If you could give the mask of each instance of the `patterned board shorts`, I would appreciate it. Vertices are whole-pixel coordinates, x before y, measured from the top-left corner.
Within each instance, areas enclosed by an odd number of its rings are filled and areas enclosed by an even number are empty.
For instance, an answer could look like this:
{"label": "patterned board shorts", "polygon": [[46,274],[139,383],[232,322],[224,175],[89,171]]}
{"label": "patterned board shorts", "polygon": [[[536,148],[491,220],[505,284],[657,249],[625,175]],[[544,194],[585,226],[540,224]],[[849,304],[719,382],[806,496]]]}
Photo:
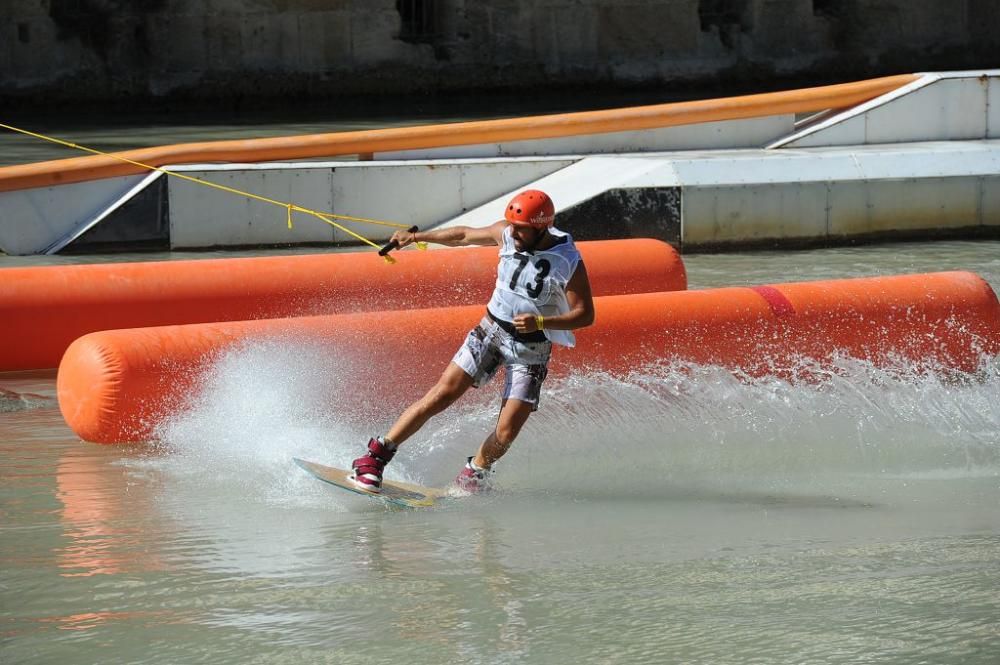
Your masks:
{"label": "patterned board shorts", "polygon": [[505,384],[502,399],[512,398],[533,404],[533,411],[538,409],[541,386],[547,374],[547,366],[550,358],[552,345],[549,341],[533,342],[520,342],[488,317],[484,317],[480,323],[470,331],[463,345],[454,356],[453,361],[473,378],[473,386],[479,388],[492,378],[502,364],[505,368]]}

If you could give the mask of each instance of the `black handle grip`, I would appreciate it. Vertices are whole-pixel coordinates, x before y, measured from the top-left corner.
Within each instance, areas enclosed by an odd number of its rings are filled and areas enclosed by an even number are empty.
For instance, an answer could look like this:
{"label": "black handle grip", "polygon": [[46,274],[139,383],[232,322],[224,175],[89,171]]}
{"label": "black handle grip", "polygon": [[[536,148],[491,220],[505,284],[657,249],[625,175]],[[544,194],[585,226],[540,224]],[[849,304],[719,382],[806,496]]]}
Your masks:
{"label": "black handle grip", "polygon": [[[387,256],[389,252],[397,248],[398,246],[398,241],[392,240],[384,245],[378,252],[379,256]],[[411,233],[415,233],[420,229],[415,225],[406,230]]]}

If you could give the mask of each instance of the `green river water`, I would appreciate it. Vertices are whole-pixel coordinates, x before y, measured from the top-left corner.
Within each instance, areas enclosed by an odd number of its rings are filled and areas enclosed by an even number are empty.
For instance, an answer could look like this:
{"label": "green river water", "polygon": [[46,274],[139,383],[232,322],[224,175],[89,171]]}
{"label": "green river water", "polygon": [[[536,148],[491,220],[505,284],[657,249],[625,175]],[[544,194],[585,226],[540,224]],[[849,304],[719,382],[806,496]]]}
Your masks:
{"label": "green river water", "polygon": [[[291,463],[293,455],[345,466],[371,433],[350,422],[322,397],[339,369],[312,349],[248,347],[220,364],[193,409],[168,423],[157,446],[119,447],[82,443],[68,430],[55,404],[54,372],[0,373],[0,494],[0,663],[562,663],[847,664],[867,663],[996,665],[1000,651],[1000,362],[987,358],[978,380],[958,383],[904,368],[883,369],[846,361],[816,384],[790,384],[775,377],[743,382],[713,367],[670,367],[638,373],[626,382],[590,374],[546,385],[542,407],[498,469],[499,492],[422,511],[387,510],[314,481]],[[692,288],[960,269],[974,270],[1000,290],[1000,241],[947,241],[829,249],[684,256]],[[398,456],[393,473],[431,486],[447,482],[493,423],[496,384],[429,424]],[[114,260],[166,260],[193,256],[178,254],[2,258],[0,266]]]}

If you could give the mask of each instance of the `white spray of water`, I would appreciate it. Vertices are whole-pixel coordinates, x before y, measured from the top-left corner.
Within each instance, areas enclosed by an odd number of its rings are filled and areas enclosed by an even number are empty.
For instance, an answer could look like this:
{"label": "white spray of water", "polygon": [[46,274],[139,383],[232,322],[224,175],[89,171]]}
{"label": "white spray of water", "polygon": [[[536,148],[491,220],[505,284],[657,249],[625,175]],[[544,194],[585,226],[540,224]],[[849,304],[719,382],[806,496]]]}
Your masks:
{"label": "white spray of water", "polygon": [[[843,359],[825,368],[804,363],[796,374],[812,376],[812,381],[740,377],[720,368],[676,364],[644,369],[624,379],[594,373],[548,382],[540,406],[509,455],[497,466],[502,486],[515,490],[642,496],[664,492],[708,490],[840,492],[845,479],[910,476],[970,477],[1000,475],[1000,367],[987,364],[975,380],[962,380],[901,365],[882,369],[857,360]],[[339,410],[335,395],[346,374],[358,371],[320,347],[279,341],[251,343],[217,360],[188,408],[161,428],[159,437],[168,453],[163,461],[176,473],[204,482],[226,482],[259,501],[284,503],[329,501],[330,492],[291,464],[293,455],[346,468],[372,434],[384,432],[398,413],[387,413],[383,423],[356,423]],[[455,408],[437,417],[404,446],[390,468],[390,477],[431,485],[445,485],[493,426],[498,406],[497,385],[469,393]]]}
{"label": "white spray of water", "polygon": [[339,466],[350,462],[351,446],[364,437],[336,414],[337,404],[331,401],[331,387],[338,383],[339,363],[327,352],[303,343],[292,344],[285,340],[265,340],[246,344],[219,357],[201,379],[199,389],[190,396],[188,407],[164,423],[156,434],[166,453],[164,463],[172,473],[200,481],[232,484],[248,495],[270,502],[281,503],[315,483],[305,483],[305,474],[292,465],[292,457],[321,458]]}
{"label": "white spray of water", "polygon": [[595,493],[633,493],[700,489],[837,493],[863,479],[909,476],[974,477],[1000,475],[1000,406],[995,399],[1000,383],[998,365],[985,365],[977,377],[949,377],[902,364],[883,369],[853,359],[841,359],[825,368],[805,362],[794,373],[811,381],[740,377],[720,368],[675,364],[638,371],[624,380],[600,375],[576,376],[550,391],[548,405],[526,432],[533,445],[519,446],[526,454],[509,459],[522,484],[577,492],[582,480]]}

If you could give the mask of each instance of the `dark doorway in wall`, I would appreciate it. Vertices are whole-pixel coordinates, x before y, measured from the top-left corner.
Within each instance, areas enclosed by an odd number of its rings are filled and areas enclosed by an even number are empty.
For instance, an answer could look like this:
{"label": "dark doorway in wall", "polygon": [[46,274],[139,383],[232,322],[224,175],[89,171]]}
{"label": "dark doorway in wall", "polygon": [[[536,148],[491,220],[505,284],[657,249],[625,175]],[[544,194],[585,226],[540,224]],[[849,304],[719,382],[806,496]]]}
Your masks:
{"label": "dark doorway in wall", "polygon": [[396,0],[396,6],[402,21],[399,39],[411,43],[432,43],[437,35],[437,29],[435,17],[435,0]]}
{"label": "dark doorway in wall", "polygon": [[813,14],[816,16],[825,16],[830,17],[843,12],[845,3],[841,0],[813,0]]}
{"label": "dark doorway in wall", "polygon": [[746,23],[746,11],[749,0],[700,0],[698,4],[698,11],[702,33],[717,29],[723,45],[730,49],[734,48],[737,37],[737,33],[746,31],[749,27]]}

